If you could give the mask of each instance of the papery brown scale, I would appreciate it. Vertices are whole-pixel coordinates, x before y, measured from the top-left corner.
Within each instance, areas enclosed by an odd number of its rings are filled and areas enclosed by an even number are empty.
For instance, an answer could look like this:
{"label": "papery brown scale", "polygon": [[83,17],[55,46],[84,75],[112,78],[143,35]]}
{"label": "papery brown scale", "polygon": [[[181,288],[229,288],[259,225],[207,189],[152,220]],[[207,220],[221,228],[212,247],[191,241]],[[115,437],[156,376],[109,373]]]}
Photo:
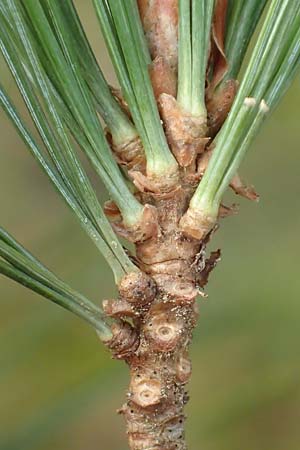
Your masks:
{"label": "papery brown scale", "polygon": [[130,119],[131,117],[131,112],[128,105],[125,100],[120,89],[113,86],[109,86],[110,90],[112,94],[119,104],[121,108],[126,114]]}
{"label": "papery brown scale", "polygon": [[187,383],[189,380],[191,376],[192,370],[192,366],[191,361],[187,354],[188,353],[185,354],[180,356],[177,362],[176,367],[176,375],[178,380],[182,383]]}
{"label": "papery brown scale", "polygon": [[114,202],[110,200],[104,203],[104,212],[107,217],[111,220],[121,220],[121,214],[119,209],[115,202]]}
{"label": "papery brown scale", "polygon": [[237,204],[233,203],[233,204],[229,206],[222,204],[220,205],[218,214],[218,218],[224,218],[229,217],[238,213],[239,207]]}
{"label": "papery brown scale", "polygon": [[212,32],[212,44],[211,48],[213,65],[213,74],[210,83],[209,89],[213,91],[223,78],[226,73],[228,69],[228,65],[227,60],[225,53],[225,45],[226,19],[227,12],[228,0],[217,0],[215,4],[215,8],[213,17]]}
{"label": "papery brown scale", "polygon": [[247,186],[242,180],[241,178],[237,173],[233,178],[230,183],[230,187],[233,189],[236,194],[248,199],[248,200],[257,201],[259,200],[259,196],[257,192],[255,190],[253,186]]}
{"label": "papery brown scale", "polygon": [[229,113],[237,91],[238,84],[236,80],[227,80],[214,90],[210,88],[207,89],[206,96],[206,103],[208,119],[209,136],[213,139],[215,136],[221,128],[227,117]]}
{"label": "papery brown scale", "polygon": [[[254,201],[259,201],[259,195],[253,186],[249,186],[244,183],[237,172],[232,179],[229,185],[232,190],[237,194],[249,200]],[[202,154],[198,161],[197,168],[197,172],[201,178],[204,174],[207,168],[208,164],[213,152],[213,146],[212,146],[203,154]]]}
{"label": "papery brown scale", "polygon": [[173,172],[167,174],[166,173],[164,177],[160,176],[158,177],[150,174],[145,175],[141,172],[137,170],[130,170],[129,174],[134,184],[140,192],[145,193],[149,193],[154,194],[161,197],[167,195],[171,194],[172,197],[174,192],[175,191],[180,188],[179,181],[179,174],[177,168],[178,167],[174,167]]}
{"label": "papery brown scale", "polygon": [[191,237],[195,239],[200,241],[204,239],[216,225],[217,219],[214,215],[204,215],[202,211],[200,211],[189,208],[180,221],[180,227],[182,231],[186,236]]}
{"label": "papery brown scale", "polygon": [[199,285],[199,286],[203,287],[208,283],[208,279],[210,274],[220,260],[221,258],[221,250],[219,249],[210,254],[209,258],[206,259],[204,269],[198,274],[197,281]]}
{"label": "papery brown scale", "polygon": [[106,315],[110,317],[116,318],[120,318],[129,317],[133,318],[136,316],[136,312],[132,305],[127,302],[123,300],[117,300],[111,299],[109,300],[103,300],[102,305],[103,305],[103,309]]}
{"label": "papery brown scale", "polygon": [[139,345],[139,337],[135,329],[127,322],[121,320],[112,324],[111,328],[113,336],[110,340],[105,342],[107,346],[111,351],[115,359],[123,359],[125,360],[131,357],[132,355],[137,349]]}
{"label": "papery brown scale", "polygon": [[188,113],[179,105],[174,97],[163,93],[159,98],[159,108],[164,125],[167,139],[172,151],[180,166],[185,167],[195,164],[197,155],[203,152],[208,141],[206,137],[207,130],[206,117],[200,116],[195,116]]}
{"label": "papery brown scale", "polygon": [[121,220],[112,222],[112,226],[117,233],[124,238],[131,242],[137,243],[138,242],[142,242],[155,236],[158,234],[158,228],[157,213],[155,207],[151,205],[145,204],[141,216],[134,224],[129,226]]}
{"label": "papery brown scale", "polygon": [[120,144],[116,144],[110,140],[111,148],[119,164],[125,166],[129,170],[138,170],[145,173],[146,167],[146,160],[144,150],[140,139],[137,135],[137,137],[131,140],[123,142]]}
{"label": "papery brown scale", "polygon": [[212,155],[213,149],[211,145],[204,153],[199,156],[197,163],[197,172],[200,178],[204,175],[205,171],[206,170],[210,159]]}

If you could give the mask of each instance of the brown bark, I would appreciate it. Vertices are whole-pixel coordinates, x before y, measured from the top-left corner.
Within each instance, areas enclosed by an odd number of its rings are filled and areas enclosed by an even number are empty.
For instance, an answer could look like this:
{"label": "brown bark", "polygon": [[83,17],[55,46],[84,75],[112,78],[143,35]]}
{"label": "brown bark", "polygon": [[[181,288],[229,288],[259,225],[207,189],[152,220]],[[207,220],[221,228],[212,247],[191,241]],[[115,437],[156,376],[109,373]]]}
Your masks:
{"label": "brown bark", "polygon": [[126,402],[119,411],[125,418],[129,443],[131,450],[182,450],[187,448],[184,436],[184,407],[188,400],[186,385],[191,375],[191,364],[188,354],[188,349],[198,316],[196,298],[220,256],[219,252],[213,253],[210,258],[205,257],[206,242],[188,238],[179,230],[179,222],[188,204],[192,190],[187,186],[166,198],[142,193],[144,203],[150,204],[156,208],[159,227],[159,231],[154,237],[136,245],[136,259],[141,272],[137,274],[130,274],[122,280],[119,287],[120,300],[104,302],[104,309],[111,316],[119,319],[114,331],[114,337],[108,344],[116,358],[125,360],[129,367],[131,380]]}

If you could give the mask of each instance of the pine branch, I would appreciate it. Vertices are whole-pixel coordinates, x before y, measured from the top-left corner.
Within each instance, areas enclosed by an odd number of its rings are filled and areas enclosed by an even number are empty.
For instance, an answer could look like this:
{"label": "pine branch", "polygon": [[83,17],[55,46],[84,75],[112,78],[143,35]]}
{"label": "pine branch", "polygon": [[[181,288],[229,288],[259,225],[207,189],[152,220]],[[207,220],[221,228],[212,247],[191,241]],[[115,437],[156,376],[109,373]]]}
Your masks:
{"label": "pine branch", "polygon": [[0,226],[0,273],[14,280],[75,314],[87,322],[95,328],[102,340],[107,341],[111,338],[112,334],[109,326],[106,322],[102,310],[81,294],[71,288],[45,267],[17,242]]}
{"label": "pine branch", "polygon": [[[120,411],[126,420],[129,444],[132,449],[186,449],[184,434],[184,406],[187,400],[186,385],[192,372],[188,349],[198,316],[196,300],[221,256],[219,250],[206,257],[206,249],[219,216],[224,210],[221,200],[228,185],[235,186],[236,192],[246,191],[237,174],[237,170],[262,123],[278,102],[300,67],[300,0],[270,0],[269,9],[239,88],[236,80],[251,37],[267,1],[199,0],[92,0],[124,95],[112,94],[90,47],[72,0],[1,0],[0,5],[0,47],[42,141],[39,146],[27,129],[4,90],[0,87],[0,102],[30,151],[79,220],[84,229],[104,255],[114,273],[118,289],[118,298],[103,301],[104,312],[111,322],[107,323],[102,310],[71,288],[46,268],[0,227],[0,272],[76,314],[95,327],[115,359],[125,360],[130,369],[131,379],[126,402]],[[78,146],[90,161],[113,200],[105,205],[105,210],[119,234],[135,244],[135,266],[117,238],[100,205],[94,189],[77,154]],[[128,186],[118,165],[125,165],[136,186],[133,194]],[[110,130],[105,135],[98,114],[102,116]],[[141,23],[141,18],[147,37],[146,41]]]}

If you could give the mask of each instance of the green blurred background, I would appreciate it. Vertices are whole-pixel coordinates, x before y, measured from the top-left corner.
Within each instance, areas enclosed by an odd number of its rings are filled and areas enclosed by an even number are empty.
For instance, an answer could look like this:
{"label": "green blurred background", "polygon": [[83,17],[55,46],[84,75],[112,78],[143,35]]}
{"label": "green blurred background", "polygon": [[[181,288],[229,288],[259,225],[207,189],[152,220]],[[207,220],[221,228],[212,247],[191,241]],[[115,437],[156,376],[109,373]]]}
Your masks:
{"label": "green blurred background", "polygon": [[[200,301],[201,314],[192,349],[194,368],[190,390],[191,400],[187,409],[188,416],[187,435],[190,450],[300,450],[300,275],[299,270],[300,232],[300,147],[300,82],[298,78],[256,141],[242,169],[244,178],[254,184],[261,195],[260,204],[240,200],[240,215],[224,221],[212,245],[223,249],[223,259],[213,274],[208,289],[209,299]],[[114,412],[122,403],[128,378],[126,366],[112,360],[91,329],[75,317],[14,283],[0,277],[0,450],[126,450],[123,422]],[[96,301],[114,296],[113,280],[106,264],[25,148],[2,112],[0,119],[0,187],[1,224],[48,266],[72,285]],[[110,77],[112,72],[88,1],[76,1],[98,56]],[[15,87],[1,61],[1,74],[6,86],[19,105]]]}

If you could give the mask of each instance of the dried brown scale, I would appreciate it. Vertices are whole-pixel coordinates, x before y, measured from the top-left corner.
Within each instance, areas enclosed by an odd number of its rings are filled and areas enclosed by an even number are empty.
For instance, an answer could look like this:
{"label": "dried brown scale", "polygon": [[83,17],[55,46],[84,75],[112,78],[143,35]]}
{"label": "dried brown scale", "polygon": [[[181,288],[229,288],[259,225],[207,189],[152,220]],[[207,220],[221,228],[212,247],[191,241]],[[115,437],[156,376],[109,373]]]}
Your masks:
{"label": "dried brown scale", "polygon": [[171,171],[163,176],[159,176],[152,174],[147,173],[145,176],[141,171],[134,170],[130,170],[129,174],[132,179],[134,184],[140,192],[147,192],[161,196],[165,195],[165,194],[173,196],[173,192],[177,190],[179,182],[179,172],[177,167],[173,166],[170,170]]}
{"label": "dried brown scale", "polygon": [[125,300],[119,299],[117,300],[112,299],[108,300],[103,300],[102,304],[103,308],[104,311],[107,316],[115,318],[135,318],[138,314],[130,303],[126,302]]}
{"label": "dried brown scale", "polygon": [[225,52],[225,47],[224,43],[226,27],[226,16],[227,12],[228,0],[216,0],[212,26],[212,37],[211,54],[211,58],[213,65],[213,72],[212,79],[210,83],[211,88],[214,89],[220,82],[222,80],[228,69],[228,64]]}
{"label": "dried brown scale", "polygon": [[133,352],[137,351],[139,344],[139,338],[138,334],[134,328],[127,322],[121,320],[112,324],[112,330],[113,336],[106,344],[113,354],[114,358],[118,359],[122,359],[126,360],[130,358]]}
{"label": "dried brown scale", "polygon": [[218,213],[212,214],[205,214],[200,210],[189,208],[185,214],[181,219],[180,223],[180,227],[182,231],[185,235],[193,238],[197,240],[203,240],[206,236],[217,223]]}
{"label": "dried brown scale", "polygon": [[158,234],[158,226],[157,213],[156,209],[153,205],[145,204],[141,214],[138,220],[133,224],[129,226],[125,223],[123,221],[121,213],[119,209],[115,203],[111,201],[107,201],[104,206],[104,211],[106,215],[110,220],[112,226],[119,235],[131,242],[142,242]]}
{"label": "dried brown scale", "polygon": [[205,261],[204,267],[201,271],[200,270],[197,278],[198,284],[199,286],[203,287],[208,283],[208,279],[211,272],[216,266],[217,264],[221,259],[221,250],[219,249],[210,254],[209,259],[208,257]]}
{"label": "dried brown scale", "polygon": [[112,94],[115,98],[124,112],[126,113],[129,118],[131,118],[131,112],[122,94],[121,89],[117,88],[113,86],[110,86],[110,90]]}
{"label": "dried brown scale", "polygon": [[245,185],[238,174],[236,174],[233,178],[230,183],[230,187],[233,189],[236,194],[253,201],[257,201],[259,200],[259,196],[257,192],[255,190],[253,186],[249,186]]}
{"label": "dried brown scale", "polygon": [[149,238],[158,234],[158,229],[157,212],[154,206],[146,204],[143,209],[142,213],[138,221],[135,222],[134,225],[128,226],[122,221],[120,215],[120,220],[112,223],[112,225],[117,233],[131,242],[142,242],[148,240]]}
{"label": "dried brown scale", "polygon": [[113,151],[117,159],[118,163],[124,166],[129,170],[137,170],[145,173],[146,167],[146,161],[143,147],[140,139],[141,138],[137,137],[127,142],[120,144],[116,145],[116,144],[112,142],[111,145]]}
{"label": "dried brown scale", "polygon": [[197,156],[204,151],[206,145],[209,140],[206,136],[207,130],[206,117],[200,116],[195,116],[185,112],[177,102],[175,98],[170,95],[164,93],[159,96],[159,107],[162,119],[164,123],[165,130],[168,141],[173,153],[181,167],[186,167],[190,166],[194,167]]}
{"label": "dried brown scale", "polygon": [[[259,201],[259,194],[255,190],[254,186],[247,186],[242,180],[239,174],[237,172],[232,179],[229,186],[236,194],[241,196],[249,200],[255,201]],[[202,178],[208,165],[208,164],[213,152],[214,146],[213,144],[199,157],[197,165],[197,173],[200,180]]]}
{"label": "dried brown scale", "polygon": [[236,80],[227,80],[215,89],[211,86],[207,89],[206,96],[206,104],[208,116],[209,137],[214,138],[218,132],[220,130],[228,115],[235,97],[237,90],[238,85]]}
{"label": "dried brown scale", "polygon": [[211,76],[208,80],[206,92],[206,104],[208,115],[208,120],[209,136],[213,139],[220,129],[226,119],[231,107],[236,94],[238,85],[237,81],[232,79],[224,81],[224,77],[228,71],[228,63],[225,51],[226,17],[227,14],[228,0],[217,0],[215,3],[215,9],[213,19],[211,49],[209,61],[212,67],[212,72]]}

